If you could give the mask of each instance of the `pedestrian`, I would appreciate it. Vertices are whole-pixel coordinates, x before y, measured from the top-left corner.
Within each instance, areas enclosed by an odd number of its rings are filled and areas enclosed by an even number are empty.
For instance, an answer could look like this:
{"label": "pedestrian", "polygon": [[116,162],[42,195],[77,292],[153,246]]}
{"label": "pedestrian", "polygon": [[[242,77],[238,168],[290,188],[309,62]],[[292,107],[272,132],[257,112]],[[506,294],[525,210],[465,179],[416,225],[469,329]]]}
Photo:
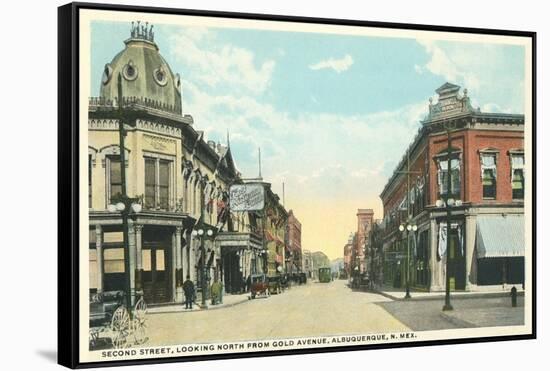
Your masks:
{"label": "pedestrian", "polygon": [[221,293],[222,287],[220,282],[215,278],[213,283],[211,286],[211,301],[212,305],[216,305],[221,302]]}
{"label": "pedestrian", "polygon": [[183,288],[185,299],[185,309],[192,309],[194,297],[195,295],[195,289],[194,284],[190,279],[190,275],[186,275],[186,280],[183,284]]}
{"label": "pedestrian", "polygon": [[251,275],[248,275],[247,279],[246,280],[246,287],[245,291],[248,292],[250,291],[251,285]]}

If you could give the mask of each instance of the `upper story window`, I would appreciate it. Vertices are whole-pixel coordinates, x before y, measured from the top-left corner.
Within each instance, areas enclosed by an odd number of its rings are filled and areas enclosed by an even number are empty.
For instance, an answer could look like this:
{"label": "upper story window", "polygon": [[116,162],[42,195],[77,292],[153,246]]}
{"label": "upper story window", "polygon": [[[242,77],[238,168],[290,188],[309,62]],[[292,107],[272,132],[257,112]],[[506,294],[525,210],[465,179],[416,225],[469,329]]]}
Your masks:
{"label": "upper story window", "polygon": [[460,158],[451,158],[451,169],[450,173],[451,181],[451,188],[449,193],[447,189],[448,183],[447,185],[449,171],[448,170],[448,162],[446,158],[442,158],[438,160],[438,174],[439,196],[451,196],[455,198],[460,198],[460,189],[461,185],[460,172]]}
{"label": "upper story window", "polygon": [[520,200],[524,199],[524,157],[523,153],[511,154],[511,173],[512,191],[512,195],[513,199]]}
{"label": "upper story window", "polygon": [[122,194],[122,187],[121,164],[120,157],[117,155],[109,155],[106,159],[107,167],[107,171],[106,173],[108,177],[107,181],[108,187],[108,197],[107,204],[112,204],[112,199]]}
{"label": "upper story window", "polygon": [[92,208],[92,156],[90,153],[88,156],[88,194],[89,208]]}
{"label": "upper story window", "polygon": [[496,165],[496,153],[481,153],[481,171],[483,194],[483,199],[495,199],[496,197],[497,176]]}
{"label": "upper story window", "polygon": [[172,161],[158,158],[152,158],[146,157],[145,160],[145,208],[154,209],[169,210],[172,205],[170,194],[170,185]]}

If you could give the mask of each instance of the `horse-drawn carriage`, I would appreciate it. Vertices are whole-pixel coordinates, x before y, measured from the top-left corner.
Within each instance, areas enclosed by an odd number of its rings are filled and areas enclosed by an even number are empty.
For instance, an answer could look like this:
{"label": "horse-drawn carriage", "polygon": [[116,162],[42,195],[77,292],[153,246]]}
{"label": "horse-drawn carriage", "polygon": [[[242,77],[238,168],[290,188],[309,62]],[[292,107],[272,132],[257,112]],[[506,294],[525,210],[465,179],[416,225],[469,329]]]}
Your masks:
{"label": "horse-drawn carriage", "polygon": [[101,342],[110,342],[113,348],[125,348],[134,345],[142,344],[147,340],[146,335],[146,315],[147,307],[145,302],[142,297],[137,300],[133,309],[133,313],[130,313],[125,305],[125,294],[121,291],[107,291],[107,292],[92,294],[90,300],[89,339],[91,349],[99,346]]}

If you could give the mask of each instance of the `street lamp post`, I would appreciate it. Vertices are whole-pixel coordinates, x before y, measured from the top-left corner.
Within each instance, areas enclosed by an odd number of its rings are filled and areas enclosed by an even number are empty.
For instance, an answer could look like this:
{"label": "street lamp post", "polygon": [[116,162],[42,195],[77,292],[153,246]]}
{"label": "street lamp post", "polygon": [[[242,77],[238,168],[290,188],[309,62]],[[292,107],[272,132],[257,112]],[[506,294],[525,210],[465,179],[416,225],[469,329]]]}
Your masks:
{"label": "street lamp post", "polygon": [[201,263],[200,269],[201,281],[201,287],[202,293],[201,304],[202,308],[207,308],[206,302],[207,284],[206,280],[207,276],[207,271],[208,267],[206,261],[205,240],[206,238],[213,239],[215,234],[212,229],[208,229],[201,223],[192,231],[192,235],[200,239]]}
{"label": "street lamp post", "polygon": [[201,255],[199,271],[200,271],[201,287],[202,294],[201,303],[202,309],[207,307],[206,301],[207,285],[206,279],[207,277],[207,268],[205,242],[205,238],[211,239],[215,239],[215,233],[213,229],[207,227],[204,221],[205,187],[206,179],[200,179],[200,217],[199,221],[193,230],[192,235],[200,239],[200,249]]}
{"label": "street lamp post", "polygon": [[[119,72],[117,84],[118,94],[117,98],[118,102],[118,122],[120,161],[121,189],[120,193],[111,198],[112,203],[107,206],[108,212],[117,212],[121,213],[123,236],[124,264],[125,274],[125,299],[127,308],[131,308],[132,303],[131,298],[131,282],[129,242],[129,231],[128,220],[130,216],[134,216],[141,211],[141,206],[139,198],[129,198],[126,192],[125,145],[125,139],[126,133],[124,128],[125,118],[125,113],[123,108],[122,77]],[[137,281],[135,285],[141,285]]]}
{"label": "street lamp post", "polygon": [[450,240],[451,218],[452,218],[451,209],[454,205],[459,204],[460,200],[456,201],[452,198],[451,191],[451,159],[452,145],[451,132],[456,126],[455,121],[446,121],[444,125],[447,135],[447,166],[446,193],[445,197],[446,217],[446,269],[445,292],[445,303],[442,309],[444,311],[448,311],[453,310],[450,299],[450,251],[451,245]]}
{"label": "street lamp post", "polygon": [[410,218],[406,224],[401,224],[398,229],[402,232],[406,231],[407,249],[407,254],[406,277],[406,288],[405,299],[411,299],[410,292],[410,239],[409,234],[412,230],[413,234],[417,229],[417,225],[411,222]]}
{"label": "street lamp post", "polygon": [[410,271],[410,248],[409,233],[413,228],[413,232],[417,230],[417,226],[411,222],[412,216],[411,210],[410,191],[410,175],[415,174],[419,175],[423,173],[420,171],[410,171],[410,147],[407,150],[407,171],[398,171],[397,173],[403,174],[407,175],[406,189],[407,193],[406,195],[407,205],[407,223],[400,225],[399,229],[402,233],[406,228],[407,232],[407,256],[406,279],[406,289],[405,298],[408,299],[410,298],[410,285],[409,281]]}

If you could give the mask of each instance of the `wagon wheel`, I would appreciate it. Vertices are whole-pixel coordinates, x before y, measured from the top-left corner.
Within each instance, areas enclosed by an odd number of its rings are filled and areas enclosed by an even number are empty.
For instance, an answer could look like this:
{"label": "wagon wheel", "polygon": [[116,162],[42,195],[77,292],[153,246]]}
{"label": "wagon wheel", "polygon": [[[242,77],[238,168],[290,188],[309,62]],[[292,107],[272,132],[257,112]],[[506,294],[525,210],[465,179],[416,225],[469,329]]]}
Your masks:
{"label": "wagon wheel", "polygon": [[140,298],[135,305],[134,310],[133,329],[133,333],[134,339],[136,344],[143,344],[147,340],[146,335],[146,318],[147,306],[143,298]]}
{"label": "wagon wheel", "polygon": [[96,329],[98,328],[90,328],[89,333],[89,342],[90,348],[95,348],[99,339],[99,331]]}
{"label": "wagon wheel", "polygon": [[114,349],[122,348],[126,345],[129,332],[130,320],[128,312],[125,306],[119,306],[115,311],[112,318],[111,323],[111,327],[112,335],[111,339]]}

